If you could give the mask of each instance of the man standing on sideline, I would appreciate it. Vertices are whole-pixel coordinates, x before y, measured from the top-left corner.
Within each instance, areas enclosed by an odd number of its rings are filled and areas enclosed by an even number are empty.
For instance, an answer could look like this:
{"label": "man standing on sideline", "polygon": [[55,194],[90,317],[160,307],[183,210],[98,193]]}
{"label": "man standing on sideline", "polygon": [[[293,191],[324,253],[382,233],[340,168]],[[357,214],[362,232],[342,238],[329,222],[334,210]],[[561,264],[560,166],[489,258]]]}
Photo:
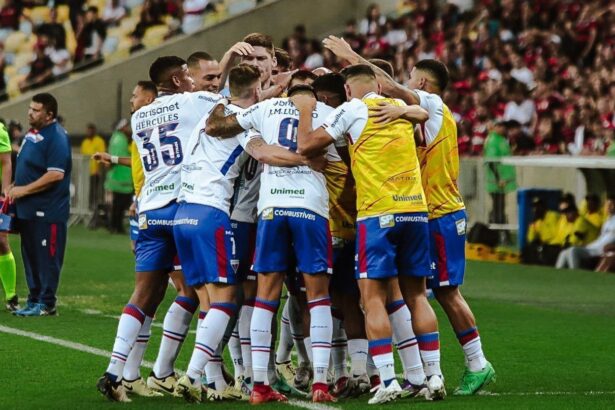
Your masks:
{"label": "man standing on sideline", "polygon": [[19,316],[47,316],[56,314],[56,293],[63,261],[67,235],[67,223],[69,215],[70,195],[71,150],[67,133],[56,121],[58,106],[56,99],[49,93],[41,93],[33,96],[29,107],[28,116],[31,129],[26,135],[17,159],[14,185],[9,188],[8,196],[16,205],[17,226],[21,236],[21,250],[29,293],[26,307],[14,313]]}
{"label": "man standing on sideline", "polygon": [[[102,172],[101,165],[91,158],[89,162],[90,186],[89,205],[90,209],[96,211],[97,207],[101,200],[102,181],[101,176]],[[90,157],[97,152],[106,152],[106,145],[104,140],[97,132],[96,126],[91,123],[87,125],[85,137],[81,144],[80,153],[84,156]]]}
{"label": "man standing on sideline", "polygon": [[[111,167],[107,174],[105,184],[105,189],[112,192],[111,218],[110,219],[109,230],[113,233],[125,233],[124,224],[124,216],[126,211],[130,206],[132,202],[133,187],[132,178],[132,172],[130,167],[121,164],[115,163]],[[109,144],[109,153],[112,157],[128,157],[131,155],[129,138],[131,134],[130,123],[125,119],[121,119],[118,123],[115,130],[110,139]]]}

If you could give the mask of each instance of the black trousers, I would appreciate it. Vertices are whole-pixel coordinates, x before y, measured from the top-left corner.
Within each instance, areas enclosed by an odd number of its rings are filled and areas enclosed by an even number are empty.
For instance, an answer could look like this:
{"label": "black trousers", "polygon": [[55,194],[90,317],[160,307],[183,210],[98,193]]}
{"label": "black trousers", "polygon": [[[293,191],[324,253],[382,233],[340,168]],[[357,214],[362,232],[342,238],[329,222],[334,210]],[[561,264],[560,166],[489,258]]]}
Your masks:
{"label": "black trousers", "polygon": [[113,192],[113,195],[109,228],[112,232],[125,233],[124,224],[124,216],[126,211],[130,206],[132,202],[132,194],[129,194]]}
{"label": "black trousers", "polygon": [[491,193],[492,201],[492,211],[490,217],[490,223],[502,224],[506,224],[505,207],[505,202],[506,198],[504,193]]}

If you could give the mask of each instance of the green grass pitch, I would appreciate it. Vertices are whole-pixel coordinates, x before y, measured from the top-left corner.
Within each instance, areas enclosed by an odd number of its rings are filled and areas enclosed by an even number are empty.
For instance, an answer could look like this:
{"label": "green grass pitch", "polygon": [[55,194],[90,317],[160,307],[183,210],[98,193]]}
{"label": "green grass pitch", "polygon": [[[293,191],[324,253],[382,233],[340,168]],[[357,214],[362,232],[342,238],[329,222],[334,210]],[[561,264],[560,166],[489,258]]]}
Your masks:
{"label": "green grass pitch", "polygon": [[[553,269],[515,265],[469,262],[464,292],[476,315],[485,352],[497,371],[497,382],[486,395],[464,398],[449,396],[445,401],[434,403],[407,400],[389,404],[388,408],[497,408],[514,409],[537,408],[615,408],[615,275],[576,271],[557,271]],[[96,380],[106,368],[108,358],[1,331],[7,327],[65,340],[108,351],[112,348],[117,322],[116,317],[128,299],[133,285],[133,264],[127,237],[89,231],[80,226],[69,230],[69,242],[59,296],[59,316],[44,318],[16,318],[3,310],[0,314],[0,409],[25,408],[119,408],[101,397],[95,389]],[[449,394],[455,388],[463,369],[462,352],[440,308],[436,307],[440,320],[443,369]],[[134,398],[132,403],[122,408],[176,408],[189,406],[180,400],[166,397],[150,399]],[[18,265],[19,296],[26,296],[17,236],[11,238]],[[191,332],[177,362],[177,368],[185,371],[195,336]],[[153,333],[145,359],[151,361],[155,359],[161,335],[160,327],[153,327]],[[340,402],[330,406],[345,409],[367,408],[367,397]],[[175,294],[171,288],[155,321],[160,323]],[[248,403],[204,403],[212,408],[248,408]],[[142,375],[147,376],[149,369],[142,369]],[[288,405],[270,405],[277,409]]]}

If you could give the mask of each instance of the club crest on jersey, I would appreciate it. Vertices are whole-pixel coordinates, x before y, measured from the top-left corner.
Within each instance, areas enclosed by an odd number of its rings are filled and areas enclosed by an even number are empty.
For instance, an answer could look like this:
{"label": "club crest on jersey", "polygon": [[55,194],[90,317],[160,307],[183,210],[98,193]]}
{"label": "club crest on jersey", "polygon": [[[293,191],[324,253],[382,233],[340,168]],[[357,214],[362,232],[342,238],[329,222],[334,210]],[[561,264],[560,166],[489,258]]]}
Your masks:
{"label": "club crest on jersey", "polygon": [[457,234],[460,236],[465,234],[466,232],[466,221],[465,219],[461,219],[455,222],[457,230]]}
{"label": "club crest on jersey", "polygon": [[272,220],[274,216],[273,208],[267,208],[263,210],[262,215],[262,220]]}
{"label": "club crest on jersey", "polygon": [[394,215],[384,215],[379,217],[379,222],[380,228],[386,228],[395,226]]}
{"label": "club crest on jersey", "polygon": [[239,260],[237,259],[231,259],[230,262],[232,268],[235,273],[237,273],[239,265]]}
{"label": "club crest on jersey", "polygon": [[148,228],[148,226],[146,214],[140,214],[139,217],[138,222],[139,230],[144,230]]}

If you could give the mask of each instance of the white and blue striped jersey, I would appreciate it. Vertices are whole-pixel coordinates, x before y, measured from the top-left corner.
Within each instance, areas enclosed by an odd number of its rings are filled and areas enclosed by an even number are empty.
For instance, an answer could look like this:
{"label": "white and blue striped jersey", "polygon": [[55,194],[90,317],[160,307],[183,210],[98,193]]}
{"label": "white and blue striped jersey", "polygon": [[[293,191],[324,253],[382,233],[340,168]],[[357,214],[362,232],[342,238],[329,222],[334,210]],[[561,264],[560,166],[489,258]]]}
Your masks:
{"label": "white and blue striped jersey", "polygon": [[[214,207],[230,215],[230,205],[233,194],[235,179],[239,176],[243,164],[248,156],[241,145],[238,136],[227,138],[216,138],[207,135],[200,125],[194,129],[190,137],[185,159],[181,171],[181,188],[178,199],[181,202],[199,204]],[[231,115],[243,111],[240,107],[230,104],[225,109],[225,115]],[[199,124],[204,124],[209,116],[209,112],[201,120]],[[248,132],[244,131],[241,135]]]}
{"label": "white and blue striped jersey", "polygon": [[177,199],[180,187],[180,176],[181,166],[187,153],[188,139],[204,114],[209,113],[222,97],[220,95],[207,92],[195,92],[160,95],[152,103],[137,110],[131,117],[131,125],[133,133],[133,139],[137,146],[142,162],[145,180],[139,201],[139,211],[142,212],[160,208]]}
{"label": "white and blue striped jersey", "polygon": [[[310,210],[328,219],[328,195],[325,178],[322,173],[314,171],[309,166],[278,167],[265,164],[260,181],[261,185],[258,202],[258,211],[259,215],[265,208],[301,208]],[[239,123],[244,129],[253,129],[245,138],[249,139],[261,136],[267,144],[276,145],[296,152],[297,144],[297,130],[299,118],[299,112],[288,98],[272,98],[259,103],[247,109],[236,117]],[[327,116],[333,109],[322,103],[318,102],[313,114],[313,127],[317,128],[322,124]]]}

